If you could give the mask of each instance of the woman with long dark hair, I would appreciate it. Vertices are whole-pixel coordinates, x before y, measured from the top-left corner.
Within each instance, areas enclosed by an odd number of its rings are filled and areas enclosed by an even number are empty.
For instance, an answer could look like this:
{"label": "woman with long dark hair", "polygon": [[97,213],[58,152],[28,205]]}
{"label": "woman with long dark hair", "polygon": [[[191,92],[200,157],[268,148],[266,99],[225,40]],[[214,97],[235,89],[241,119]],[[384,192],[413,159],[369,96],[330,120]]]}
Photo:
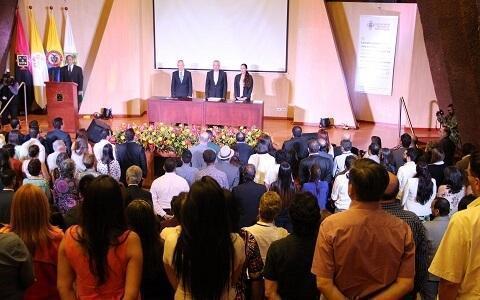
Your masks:
{"label": "woman with long dark hair", "polygon": [[445,198],[449,201],[450,205],[450,215],[458,211],[458,205],[461,199],[466,195],[465,183],[464,173],[454,166],[450,166],[444,169],[444,184],[438,187],[437,197]]}
{"label": "woman with long dark hair", "polygon": [[163,259],[167,275],[175,291],[175,299],[217,300],[224,299],[234,299],[236,295],[235,289],[232,288],[239,279],[245,259],[245,244],[242,238],[237,234],[232,234],[233,228],[224,192],[215,180],[210,177],[206,176],[193,184],[181,210],[181,231],[172,233],[166,238]]}
{"label": "woman with long dark hair", "polygon": [[389,172],[396,174],[397,172],[395,165],[393,153],[392,153],[391,149],[387,148],[381,148],[379,157],[380,159],[380,164],[384,166],[387,170]]}
{"label": "woman with long dark hair", "polygon": [[118,299],[133,300],[139,298],[143,259],[140,237],[135,233],[127,229],[122,198],[122,194],[119,184],[112,177],[101,175],[93,180],[89,185],[84,199],[81,206],[81,212],[80,225],[71,226],[65,233],[65,237],[60,245],[58,259],[58,289],[62,299]]}
{"label": "woman with long dark hair", "polygon": [[428,169],[428,165],[423,162],[419,162],[416,167],[416,171],[417,173],[414,178],[408,179],[402,198],[402,202],[405,209],[413,212],[423,220],[428,220],[429,216],[431,213],[431,204],[436,196],[437,188],[435,179],[432,178]]}
{"label": "woman with long dark hair", "polygon": [[241,64],[241,65],[240,69],[241,73],[235,76],[234,85],[235,99],[243,101],[250,101],[251,96],[253,88],[253,78],[249,72],[248,73],[248,68],[246,64]]}
{"label": "woman with long dark hair", "polygon": [[309,181],[303,184],[302,191],[309,192],[316,197],[318,205],[321,210],[325,210],[329,191],[329,185],[327,181],[322,181],[321,179],[322,175],[320,166],[318,164],[314,164],[310,169]]}
{"label": "woman with long dark hair", "polygon": [[82,137],[78,137],[72,146],[72,150],[71,159],[75,161],[76,168],[77,172],[83,172],[87,169],[83,163],[83,159],[85,154],[90,153],[89,151],[89,147],[88,140]]}
{"label": "woman with long dark hair", "polygon": [[296,188],[293,179],[292,172],[292,168],[288,162],[284,162],[280,164],[278,175],[278,179],[270,185],[270,191],[275,191],[280,195],[281,199],[281,211],[275,220],[275,225],[287,229],[290,233],[292,229],[291,223],[288,216],[288,209],[296,191]]}
{"label": "woman with long dark hair", "polygon": [[143,300],[152,299],[173,299],[173,292],[166,276],[162,259],[164,246],[159,235],[158,224],[152,207],[146,201],[140,200],[134,200],[126,207],[126,215],[129,228],[138,234],[141,240],[143,255],[143,272],[141,288],[141,292]]}
{"label": "woman with long dark hair", "polygon": [[118,181],[120,180],[121,173],[121,169],[118,161],[114,159],[113,148],[111,144],[105,144],[103,148],[102,157],[100,161],[98,161],[97,166],[97,171],[102,174],[109,175]]}

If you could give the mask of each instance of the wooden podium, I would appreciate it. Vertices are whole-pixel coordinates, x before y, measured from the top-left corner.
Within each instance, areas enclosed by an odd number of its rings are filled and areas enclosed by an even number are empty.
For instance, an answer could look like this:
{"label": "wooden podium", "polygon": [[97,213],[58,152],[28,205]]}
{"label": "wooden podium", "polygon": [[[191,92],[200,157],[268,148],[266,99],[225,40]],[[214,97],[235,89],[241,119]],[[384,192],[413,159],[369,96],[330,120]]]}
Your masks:
{"label": "wooden podium", "polygon": [[53,129],[53,120],[60,116],[63,120],[63,130],[69,133],[76,133],[79,127],[78,108],[78,103],[77,84],[73,82],[45,82],[46,86],[47,106],[47,111],[49,130]]}

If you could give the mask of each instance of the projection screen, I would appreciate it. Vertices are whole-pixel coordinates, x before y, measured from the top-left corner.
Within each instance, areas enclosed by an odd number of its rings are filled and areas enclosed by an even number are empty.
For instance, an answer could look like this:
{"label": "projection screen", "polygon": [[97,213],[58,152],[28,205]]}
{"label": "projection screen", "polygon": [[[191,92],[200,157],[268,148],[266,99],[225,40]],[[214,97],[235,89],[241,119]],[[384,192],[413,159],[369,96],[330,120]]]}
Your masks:
{"label": "projection screen", "polygon": [[287,0],[154,0],[154,26],[155,68],[162,69],[176,68],[176,64],[179,59],[183,59],[187,68],[192,69],[211,69],[213,60],[218,59],[221,63],[221,68],[225,70],[238,70],[241,63],[246,63],[250,70],[265,72],[287,72],[288,1]]}

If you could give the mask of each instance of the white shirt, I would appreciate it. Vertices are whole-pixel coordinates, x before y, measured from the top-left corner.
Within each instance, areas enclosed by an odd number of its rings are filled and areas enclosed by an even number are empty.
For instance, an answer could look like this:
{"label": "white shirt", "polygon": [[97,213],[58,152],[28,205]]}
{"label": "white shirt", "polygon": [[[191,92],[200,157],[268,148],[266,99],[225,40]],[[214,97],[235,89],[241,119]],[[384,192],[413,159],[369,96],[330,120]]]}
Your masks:
{"label": "white shirt", "polygon": [[433,185],[433,189],[432,194],[429,200],[423,205],[416,201],[417,195],[418,185],[419,181],[418,178],[411,178],[407,180],[407,182],[402,197],[402,204],[404,205],[404,209],[414,212],[417,216],[422,217],[431,215],[431,204],[435,198],[437,192],[436,181],[432,178]]}
{"label": "white shirt", "polygon": [[278,240],[287,236],[288,232],[285,228],[275,226],[273,223],[269,223],[258,221],[255,225],[248,227],[243,228],[251,233],[255,238],[259,247],[260,252],[262,259],[264,263],[267,255],[267,252],[272,242]]}
{"label": "white shirt", "polygon": [[189,192],[189,185],[185,179],[177,175],[173,172],[169,173],[166,173],[162,176],[158,178],[153,181],[151,186],[150,191],[152,195],[152,199],[155,213],[162,217],[166,215],[165,209],[171,209],[170,203],[173,197],[176,196],[182,192]]}
{"label": "white shirt", "polygon": [[184,76],[184,71],[180,71],[179,69],[179,76],[180,82],[183,82]]}
{"label": "white shirt", "polygon": [[102,159],[103,153],[103,148],[106,144],[110,144],[112,145],[113,149],[113,154],[115,161],[116,159],[116,154],[115,145],[111,144],[109,141],[105,139],[103,139],[94,145],[93,150],[96,160],[99,161]]}
{"label": "white shirt", "polygon": [[344,171],[345,169],[345,161],[347,156],[353,155],[350,150],[349,152],[345,152],[340,155],[339,155],[334,159],[333,176]]}
{"label": "white shirt", "polygon": [[239,86],[240,90],[239,93],[240,91],[239,97],[243,97],[243,93],[245,82],[244,84],[245,76],[243,73],[240,78]]}
{"label": "white shirt", "polygon": [[219,71],[214,71],[213,74],[214,84],[216,85],[218,81],[219,75]]}
{"label": "white shirt", "polygon": [[347,177],[348,171],[347,173],[338,175],[335,179],[332,190],[331,198],[335,203],[335,207],[338,209],[345,210],[349,209],[350,203],[351,203],[351,199],[348,193],[348,188],[349,180]]}
{"label": "white shirt", "polygon": [[264,181],[265,185],[268,187],[274,182],[278,179],[278,175],[280,164],[275,164],[275,166],[267,170]]}
{"label": "white shirt", "polygon": [[45,148],[38,139],[34,138],[29,138],[31,139],[22,144],[20,151],[20,159],[23,160],[28,159],[28,150],[29,146],[33,145],[37,145],[39,148],[39,153],[38,158],[40,162],[45,163],[46,157],[46,153]]}
{"label": "white shirt", "polygon": [[267,173],[275,168],[276,162],[274,157],[267,153],[263,154],[255,154],[251,155],[248,161],[248,164],[252,164],[255,166],[256,170],[255,180],[254,181],[259,184],[264,184],[266,176]]}
{"label": "white shirt", "polygon": [[403,194],[403,192],[409,178],[413,178],[416,174],[416,163],[412,161],[408,161],[402,166],[398,169],[397,173],[397,177],[399,181],[399,192],[397,196],[397,199],[401,199]]}
{"label": "white shirt", "polygon": [[47,165],[49,170],[52,171],[56,168],[58,167],[56,163],[56,160],[58,156],[61,152],[54,152],[50,154],[49,154],[47,158]]}
{"label": "white shirt", "polygon": [[84,172],[86,169],[85,164],[84,166],[83,161],[84,155],[85,153],[81,155],[79,155],[73,151],[72,152],[71,159],[74,160],[77,172]]}

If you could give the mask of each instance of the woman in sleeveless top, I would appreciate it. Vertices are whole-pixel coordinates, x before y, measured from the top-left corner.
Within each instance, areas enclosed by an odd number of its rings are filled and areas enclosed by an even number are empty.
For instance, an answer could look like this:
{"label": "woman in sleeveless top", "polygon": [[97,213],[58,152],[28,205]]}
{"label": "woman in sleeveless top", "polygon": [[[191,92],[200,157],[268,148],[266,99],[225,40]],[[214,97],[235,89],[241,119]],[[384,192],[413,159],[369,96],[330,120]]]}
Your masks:
{"label": "woman in sleeveless top", "polygon": [[126,224],[124,216],[122,196],[120,186],[112,177],[103,175],[93,180],[90,184],[83,201],[80,225],[69,228],[66,233],[59,250],[58,287],[62,299],[124,299],[128,300],[139,299],[139,291],[141,279],[143,259],[140,240],[137,234],[126,229]]}

